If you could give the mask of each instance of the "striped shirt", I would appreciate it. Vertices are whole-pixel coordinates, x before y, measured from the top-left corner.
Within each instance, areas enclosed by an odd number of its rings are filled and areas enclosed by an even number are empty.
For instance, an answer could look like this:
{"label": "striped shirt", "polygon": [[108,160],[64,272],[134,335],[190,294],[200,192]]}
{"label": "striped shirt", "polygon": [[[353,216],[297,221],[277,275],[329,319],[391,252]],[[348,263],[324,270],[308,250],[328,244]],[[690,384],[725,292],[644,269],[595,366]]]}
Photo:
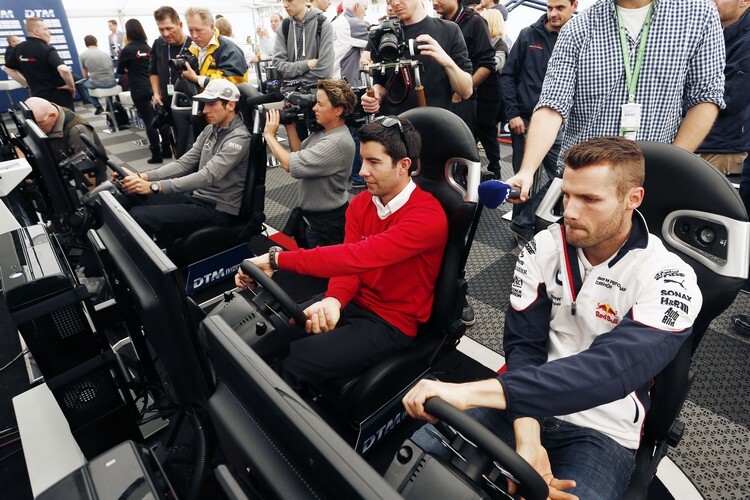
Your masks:
{"label": "striped shirt", "polygon": [[[642,117],[637,139],[669,143],[675,140],[685,110],[700,103],[711,102],[723,108],[725,50],[721,25],[716,7],[711,0],[654,0],[654,11],[635,99],[642,107]],[[537,108],[548,107],[560,113],[564,119],[563,153],[571,146],[595,137],[620,135],[621,105],[627,102],[626,80],[614,0],[600,0],[587,10],[571,19],[562,29],[549,63]],[[636,39],[627,34],[633,66],[642,30]]]}

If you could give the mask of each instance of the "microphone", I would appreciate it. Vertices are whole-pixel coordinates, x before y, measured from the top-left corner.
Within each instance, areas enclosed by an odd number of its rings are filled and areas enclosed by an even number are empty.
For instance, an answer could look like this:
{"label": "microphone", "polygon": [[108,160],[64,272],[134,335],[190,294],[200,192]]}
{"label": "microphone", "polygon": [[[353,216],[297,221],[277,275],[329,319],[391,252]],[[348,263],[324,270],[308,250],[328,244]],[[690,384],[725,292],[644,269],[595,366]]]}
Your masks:
{"label": "microphone", "polygon": [[478,187],[478,193],[480,202],[488,208],[495,209],[504,203],[509,199],[517,199],[520,195],[520,188],[511,186],[504,182],[496,180],[489,180],[481,183]]}
{"label": "microphone", "polygon": [[255,106],[263,104],[273,103],[282,101],[284,98],[283,94],[276,92],[274,93],[264,94],[257,96],[247,98],[246,102],[248,106]]}

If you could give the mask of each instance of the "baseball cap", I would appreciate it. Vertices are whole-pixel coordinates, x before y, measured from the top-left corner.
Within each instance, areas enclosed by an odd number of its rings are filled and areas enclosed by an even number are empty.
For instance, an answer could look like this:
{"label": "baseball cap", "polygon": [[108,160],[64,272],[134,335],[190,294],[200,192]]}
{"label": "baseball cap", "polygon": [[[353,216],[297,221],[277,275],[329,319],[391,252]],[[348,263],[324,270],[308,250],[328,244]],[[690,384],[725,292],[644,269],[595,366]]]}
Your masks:
{"label": "baseball cap", "polygon": [[213,102],[220,99],[231,101],[238,101],[240,97],[239,91],[235,85],[226,79],[214,79],[209,82],[203,92],[194,96],[192,99],[203,102]]}

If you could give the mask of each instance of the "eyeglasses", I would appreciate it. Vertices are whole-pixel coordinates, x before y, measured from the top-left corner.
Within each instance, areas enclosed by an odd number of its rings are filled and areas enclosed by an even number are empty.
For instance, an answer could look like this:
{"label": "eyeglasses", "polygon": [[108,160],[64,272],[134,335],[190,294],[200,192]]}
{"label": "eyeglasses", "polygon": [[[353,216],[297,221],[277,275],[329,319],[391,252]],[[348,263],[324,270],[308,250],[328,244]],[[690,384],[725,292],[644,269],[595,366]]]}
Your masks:
{"label": "eyeglasses", "polygon": [[390,128],[396,126],[398,126],[400,137],[408,152],[408,144],[406,140],[404,135],[402,123],[397,118],[385,116],[379,119],[381,125],[386,128]]}

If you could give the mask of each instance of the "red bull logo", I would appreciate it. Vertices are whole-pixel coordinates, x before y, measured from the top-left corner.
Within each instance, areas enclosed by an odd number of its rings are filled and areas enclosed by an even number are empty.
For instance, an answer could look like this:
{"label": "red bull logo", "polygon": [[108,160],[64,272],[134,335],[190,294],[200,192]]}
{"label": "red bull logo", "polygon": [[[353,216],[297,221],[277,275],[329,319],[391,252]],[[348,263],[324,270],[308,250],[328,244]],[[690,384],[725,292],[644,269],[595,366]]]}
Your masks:
{"label": "red bull logo", "polygon": [[611,305],[604,303],[597,303],[595,314],[597,318],[603,319],[613,324],[617,325],[619,322],[617,311],[613,309]]}

